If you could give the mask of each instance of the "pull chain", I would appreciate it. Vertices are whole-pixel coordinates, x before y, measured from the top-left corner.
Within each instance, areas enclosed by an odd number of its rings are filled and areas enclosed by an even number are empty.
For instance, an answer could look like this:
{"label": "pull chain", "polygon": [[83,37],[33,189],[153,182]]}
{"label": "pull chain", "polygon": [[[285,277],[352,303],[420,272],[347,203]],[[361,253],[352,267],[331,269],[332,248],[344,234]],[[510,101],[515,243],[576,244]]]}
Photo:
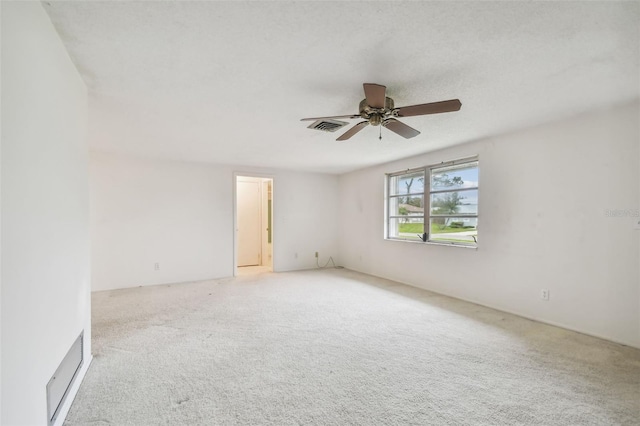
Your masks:
{"label": "pull chain", "polygon": [[379,140],[382,140],[381,133],[382,126],[380,124],[379,128],[380,126],[379,133],[380,131],[379,136]]}

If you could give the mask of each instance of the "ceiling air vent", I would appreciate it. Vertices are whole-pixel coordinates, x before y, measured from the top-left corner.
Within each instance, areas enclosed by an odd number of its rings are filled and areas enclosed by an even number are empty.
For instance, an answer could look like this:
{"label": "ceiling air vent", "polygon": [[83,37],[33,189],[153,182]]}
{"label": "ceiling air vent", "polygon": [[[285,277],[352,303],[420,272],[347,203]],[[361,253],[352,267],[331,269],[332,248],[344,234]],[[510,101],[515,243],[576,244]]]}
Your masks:
{"label": "ceiling air vent", "polygon": [[334,132],[340,128],[348,124],[347,122],[329,119],[321,119],[312,123],[308,128],[313,129],[329,132]]}

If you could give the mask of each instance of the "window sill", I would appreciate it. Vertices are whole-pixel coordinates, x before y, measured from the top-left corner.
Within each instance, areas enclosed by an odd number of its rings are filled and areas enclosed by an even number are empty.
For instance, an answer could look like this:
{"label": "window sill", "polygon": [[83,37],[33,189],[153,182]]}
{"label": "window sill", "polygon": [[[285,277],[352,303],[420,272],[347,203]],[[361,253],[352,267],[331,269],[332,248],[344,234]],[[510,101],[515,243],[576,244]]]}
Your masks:
{"label": "window sill", "polygon": [[441,246],[454,247],[477,250],[479,246],[475,245],[468,245],[451,243],[441,242],[429,241],[425,242],[417,240],[404,239],[394,238],[384,238],[385,241],[399,242],[416,244],[427,245]]}

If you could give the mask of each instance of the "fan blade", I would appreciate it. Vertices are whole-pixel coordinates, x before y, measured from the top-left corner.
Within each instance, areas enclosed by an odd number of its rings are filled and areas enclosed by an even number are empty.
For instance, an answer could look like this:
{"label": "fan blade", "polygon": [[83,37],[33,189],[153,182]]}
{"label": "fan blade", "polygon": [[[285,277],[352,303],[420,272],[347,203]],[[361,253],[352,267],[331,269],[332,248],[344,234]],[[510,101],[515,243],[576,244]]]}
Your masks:
{"label": "fan blade", "polygon": [[350,138],[361,130],[369,124],[368,120],[358,123],[346,132],[336,139],[338,141],[342,141],[346,140]]}
{"label": "fan blade", "polygon": [[413,128],[393,118],[386,119],[381,124],[388,129],[407,139],[414,137],[420,134],[420,132]]}
{"label": "fan blade", "polygon": [[366,99],[369,106],[373,108],[385,108],[386,91],[386,87],[381,85],[369,83],[364,83],[363,86],[365,94]]}
{"label": "fan blade", "polygon": [[313,121],[325,119],[344,119],[346,118],[351,119],[360,118],[362,117],[358,114],[355,114],[351,115],[333,116],[325,117],[305,118],[304,118],[299,121]]}
{"label": "fan blade", "polygon": [[424,104],[401,107],[394,110],[394,115],[400,117],[405,117],[423,115],[451,112],[460,110],[461,106],[461,102],[457,99]]}

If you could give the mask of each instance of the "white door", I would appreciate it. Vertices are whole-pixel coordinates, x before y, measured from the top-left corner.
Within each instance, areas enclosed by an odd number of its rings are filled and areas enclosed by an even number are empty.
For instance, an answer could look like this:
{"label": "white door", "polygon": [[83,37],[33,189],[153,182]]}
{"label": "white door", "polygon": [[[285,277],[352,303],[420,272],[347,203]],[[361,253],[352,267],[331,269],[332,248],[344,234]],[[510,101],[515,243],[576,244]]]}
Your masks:
{"label": "white door", "polygon": [[238,235],[237,239],[238,243],[238,266],[247,266],[260,265],[261,243],[261,224],[260,205],[261,201],[260,192],[260,182],[242,181],[237,181],[237,213]]}

